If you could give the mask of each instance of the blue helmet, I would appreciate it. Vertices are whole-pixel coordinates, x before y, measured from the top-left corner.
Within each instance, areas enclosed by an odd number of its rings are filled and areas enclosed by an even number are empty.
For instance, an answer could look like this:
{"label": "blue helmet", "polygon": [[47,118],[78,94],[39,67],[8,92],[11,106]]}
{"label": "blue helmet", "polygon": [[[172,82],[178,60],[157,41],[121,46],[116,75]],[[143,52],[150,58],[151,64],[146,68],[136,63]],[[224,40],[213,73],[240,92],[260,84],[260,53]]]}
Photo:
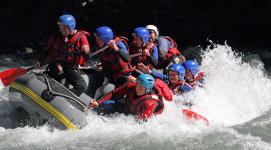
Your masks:
{"label": "blue helmet", "polygon": [[76,21],[74,17],[72,15],[66,14],[64,15],[63,15],[59,17],[58,24],[63,24],[61,25],[69,26],[71,32],[72,31],[74,30],[76,25]]}
{"label": "blue helmet", "polygon": [[174,71],[178,72],[179,76],[179,80],[183,80],[183,79],[185,75],[185,69],[183,65],[179,64],[171,64],[168,69],[168,73],[170,71]]}
{"label": "blue helmet", "polygon": [[192,60],[188,60],[184,62],[184,66],[186,70],[187,69],[191,71],[192,75],[196,75],[199,71],[198,67],[198,63],[196,61]]}
{"label": "blue helmet", "polygon": [[146,93],[147,93],[153,88],[155,81],[155,79],[153,78],[154,77],[148,74],[140,74],[139,76],[138,74],[137,80],[137,84],[139,84],[145,87],[146,89]]}
{"label": "blue helmet", "polygon": [[113,39],[113,32],[111,28],[107,26],[102,26],[98,28],[97,28],[95,32],[96,36],[100,37],[105,43],[109,43],[108,42]]}
{"label": "blue helmet", "polygon": [[140,37],[141,37],[141,38],[144,44],[145,43],[149,40],[149,32],[147,28],[142,27],[138,27],[134,29],[133,33]]}

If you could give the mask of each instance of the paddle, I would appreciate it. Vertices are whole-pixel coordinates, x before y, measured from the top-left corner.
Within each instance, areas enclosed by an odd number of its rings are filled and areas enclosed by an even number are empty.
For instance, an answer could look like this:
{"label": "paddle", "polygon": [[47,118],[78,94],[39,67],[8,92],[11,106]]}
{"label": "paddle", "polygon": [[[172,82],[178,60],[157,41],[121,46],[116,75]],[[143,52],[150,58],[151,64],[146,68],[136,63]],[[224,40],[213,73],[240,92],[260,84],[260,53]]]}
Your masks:
{"label": "paddle", "polygon": [[[32,70],[36,68],[33,65],[32,67],[26,68],[14,68],[6,70],[2,72],[0,72],[0,78],[2,81],[2,82],[5,86],[9,86],[15,79],[22,75],[23,75]],[[98,54],[108,48],[108,46],[106,46],[102,48],[91,54],[91,58],[92,57],[97,54]],[[66,57],[75,54],[73,53],[71,54],[62,56],[62,57],[55,59],[51,61],[50,62],[50,63],[61,60],[62,59]]]}
{"label": "paddle", "polygon": [[138,53],[130,55],[131,58],[143,55],[143,53]]}
{"label": "paddle", "polygon": [[95,55],[99,54],[99,53],[104,51],[105,50],[109,47],[107,44],[106,46],[100,49],[95,52],[94,52],[88,57],[91,58]]}
{"label": "paddle", "polygon": [[2,81],[5,86],[9,86],[16,78],[22,75],[27,73],[29,71],[35,68],[33,67],[27,69],[21,68],[15,68],[4,71],[0,73],[0,77]]}
{"label": "paddle", "polygon": [[185,115],[186,119],[190,119],[194,118],[196,120],[203,120],[206,124],[208,127],[209,123],[208,119],[198,114],[197,113],[187,109],[184,109],[182,110],[184,115]]}

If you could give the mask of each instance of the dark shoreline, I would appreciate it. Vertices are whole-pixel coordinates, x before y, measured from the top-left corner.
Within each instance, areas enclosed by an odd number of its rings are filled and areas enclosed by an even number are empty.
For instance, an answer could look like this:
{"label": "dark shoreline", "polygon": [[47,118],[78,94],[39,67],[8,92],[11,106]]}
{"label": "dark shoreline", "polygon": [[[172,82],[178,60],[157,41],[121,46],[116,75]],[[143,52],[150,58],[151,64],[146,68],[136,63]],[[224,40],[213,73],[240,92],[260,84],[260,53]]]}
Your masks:
{"label": "dark shoreline", "polygon": [[[65,13],[73,14],[77,20],[77,28],[93,33],[96,28],[103,25],[107,25],[111,27],[117,35],[127,36],[131,40],[131,33],[134,27],[140,26],[144,26],[148,24],[156,24],[160,30],[161,35],[168,35],[174,38],[178,44],[180,50],[185,49],[190,46],[200,46],[204,48],[210,44],[207,40],[211,40],[215,43],[222,44],[226,43],[233,48],[254,53],[261,53],[258,51],[270,50],[271,28],[271,1],[265,0],[257,1],[259,0],[223,0],[219,1],[215,0],[202,1],[194,0],[189,1],[181,0],[130,0],[126,1],[120,0],[90,0],[84,3],[80,0],[75,1],[71,0],[59,0],[55,1],[37,0],[22,1],[17,0],[13,1],[8,1],[6,5],[2,5],[0,11],[1,28],[0,31],[1,35],[0,40],[1,45],[0,54],[15,54],[19,52],[24,52],[27,47],[34,50],[35,54],[41,50],[51,34],[57,30],[56,22],[59,16]],[[90,44],[94,45],[93,40]]]}

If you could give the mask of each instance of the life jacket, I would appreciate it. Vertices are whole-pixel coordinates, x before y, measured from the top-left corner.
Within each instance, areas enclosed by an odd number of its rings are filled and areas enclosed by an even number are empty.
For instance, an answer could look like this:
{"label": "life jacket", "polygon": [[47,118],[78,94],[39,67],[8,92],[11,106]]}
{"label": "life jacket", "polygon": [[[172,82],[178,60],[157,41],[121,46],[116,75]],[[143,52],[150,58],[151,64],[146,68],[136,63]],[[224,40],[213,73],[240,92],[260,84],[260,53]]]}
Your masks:
{"label": "life jacket", "polygon": [[79,66],[78,65],[84,66],[86,63],[85,53],[79,50],[81,45],[80,45],[79,41],[80,41],[82,35],[87,35],[87,36],[91,35],[89,33],[85,31],[79,30],[73,35],[69,38],[67,42],[65,42],[65,37],[64,37],[59,34],[54,34],[51,38],[49,42],[50,43],[47,48],[49,51],[49,55],[51,59],[59,58],[65,56],[63,55],[71,54],[71,56],[67,56],[66,58],[62,58],[67,60],[66,61],[62,61],[62,66],[64,63],[65,67],[71,68],[75,68]]}
{"label": "life jacket", "polygon": [[184,82],[182,81],[178,81],[178,82],[174,84],[170,84],[169,87],[172,92],[174,95],[179,94],[183,92],[182,89],[183,84],[184,86]]}
{"label": "life jacket", "polygon": [[[99,54],[100,60],[101,60],[103,69],[106,75],[110,77],[115,81],[121,77],[122,76],[127,74],[128,73],[132,71],[131,67],[130,67],[129,63],[123,61],[119,55],[120,54],[116,53],[110,46],[110,48],[106,48],[108,49],[104,51]],[[119,42],[123,42],[126,46],[128,53],[128,47],[127,43],[124,39],[119,37],[115,37],[114,40],[116,44]]]}
{"label": "life jacket", "polygon": [[[150,61],[147,60],[147,56],[143,55],[139,55],[141,56],[138,56],[131,58],[131,60],[130,64],[133,66],[137,66],[137,64],[142,63],[150,68],[154,68],[153,67],[150,62]],[[134,46],[133,44],[131,50],[130,55],[141,53],[144,51],[142,50],[148,49],[150,54],[153,52],[153,48],[155,45],[155,44],[151,42],[152,43],[146,43],[146,46],[144,47],[136,48],[135,44]]]}
{"label": "life jacket", "polygon": [[114,39],[116,39],[118,43],[119,41],[123,42],[126,47],[126,48],[129,54],[130,49],[129,51],[129,46],[128,42],[129,44],[129,39],[127,37],[123,36],[114,36]]}
{"label": "life jacket", "polygon": [[189,83],[190,86],[194,88],[199,85],[201,87],[202,87],[202,83],[203,85],[205,75],[204,72],[199,72],[197,77],[195,78],[193,82]]}
{"label": "life jacket", "polygon": [[154,115],[162,113],[164,108],[164,104],[160,96],[156,94],[151,94],[147,95],[147,94],[143,96],[137,96],[136,93],[135,87],[133,87],[127,94],[125,103],[125,112],[127,113],[140,115],[140,107],[143,103],[143,102],[147,100],[152,99],[156,101],[157,101],[158,106],[157,104],[155,111],[153,113]]}
{"label": "life jacket", "polygon": [[196,76],[195,81],[199,81],[203,80],[205,76],[204,72],[199,72],[197,78]]}
{"label": "life jacket", "polygon": [[161,36],[161,37],[166,39],[170,41],[171,42],[171,46],[170,44],[168,51],[166,55],[166,61],[167,61],[172,57],[170,56],[178,55],[178,56],[182,54],[180,52],[177,48],[177,44],[171,37],[167,36]]}
{"label": "life jacket", "polygon": [[[179,50],[177,48],[177,44],[171,37],[167,36],[160,36],[160,38],[164,38],[169,41],[171,42],[169,43],[171,43],[167,52],[165,56],[165,58],[161,58],[160,54],[159,57],[160,57],[159,60],[160,60],[156,67],[158,69],[167,67],[167,66],[170,62],[171,57],[177,55],[175,56],[180,56],[181,54]],[[164,50],[160,50],[158,40],[156,40],[155,43],[158,48],[158,53],[166,53],[162,51]]]}
{"label": "life jacket", "polygon": [[156,94],[157,94],[163,97],[168,101],[172,101],[173,97],[172,99],[172,93],[171,95],[170,89],[166,83],[159,79],[155,79],[154,90],[157,90]]}

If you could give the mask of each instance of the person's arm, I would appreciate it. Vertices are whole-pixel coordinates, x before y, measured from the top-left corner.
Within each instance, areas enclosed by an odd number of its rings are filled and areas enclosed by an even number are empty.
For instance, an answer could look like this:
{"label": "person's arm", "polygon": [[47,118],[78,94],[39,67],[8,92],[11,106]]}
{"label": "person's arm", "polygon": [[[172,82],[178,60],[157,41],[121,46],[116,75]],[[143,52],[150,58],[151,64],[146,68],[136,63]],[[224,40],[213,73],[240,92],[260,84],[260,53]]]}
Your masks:
{"label": "person's arm", "polygon": [[168,80],[168,76],[152,70],[142,63],[139,63],[137,67],[139,68],[137,69],[146,74],[150,74],[156,78],[158,78],[164,81],[165,82],[169,81]]}
{"label": "person's arm", "polygon": [[111,99],[115,99],[111,97],[115,97],[118,93],[119,95],[118,90],[119,92],[124,91],[122,90],[126,87],[124,86],[122,86],[118,88],[107,94],[104,98],[99,101],[92,99],[89,104],[90,107],[99,107],[97,106],[107,100]]}
{"label": "person's arm", "polygon": [[196,80],[196,84],[194,84],[200,87],[204,87],[204,78],[201,79],[197,81]]}
{"label": "person's arm", "polygon": [[45,59],[48,57],[49,53],[49,52],[45,50],[43,51],[42,52],[40,56],[39,61],[37,62],[35,67],[38,68],[42,67],[44,64]]}
{"label": "person's arm", "polygon": [[160,73],[158,72],[156,72],[152,70],[151,75],[155,77],[156,78],[158,78],[164,81],[168,81],[168,76]]}
{"label": "person's arm", "polygon": [[170,41],[164,38],[159,38],[158,42],[159,48],[159,50],[161,50],[165,52],[165,55],[167,53],[170,45]]}
{"label": "person's arm", "polygon": [[158,43],[159,47],[158,52],[159,60],[163,60],[164,61],[166,60],[166,56],[170,45],[170,41],[164,38],[159,38]]}
{"label": "person's arm", "polygon": [[48,41],[45,48],[43,49],[39,57],[39,59],[37,63],[36,61],[35,67],[38,68],[42,67],[44,64],[45,59],[48,57],[50,49],[52,46],[54,42],[55,36],[58,36],[55,34],[51,36]]}
{"label": "person's arm", "polygon": [[151,63],[152,66],[156,66],[158,63],[158,51],[156,46],[154,46],[152,52],[152,54],[148,56],[147,55],[147,59],[149,59]]}
{"label": "person's arm", "polygon": [[140,114],[140,119],[144,119],[143,120],[151,117],[153,114],[157,105],[157,101],[152,99],[147,99],[149,100],[144,101],[140,108],[139,108],[141,112],[139,112]]}
{"label": "person's arm", "polygon": [[89,43],[86,37],[86,35],[82,35],[80,40],[80,44],[81,46],[80,50],[86,54],[88,54],[90,52],[90,48]]}
{"label": "person's arm", "polygon": [[187,83],[185,81],[183,87],[182,85],[182,90],[185,92],[189,92],[194,88]]}
{"label": "person's arm", "polygon": [[99,102],[100,105],[103,101],[107,100],[112,99],[116,100],[126,95],[128,90],[132,87],[136,85],[136,83],[134,82],[130,82],[132,83],[129,83],[114,90],[108,94],[101,100]]}
{"label": "person's arm", "polygon": [[121,58],[124,62],[129,62],[130,60],[130,54],[129,54],[125,45],[123,42],[118,42],[117,45],[118,49],[117,52]]}
{"label": "person's arm", "polygon": [[153,56],[154,59],[158,60],[158,50],[156,46],[154,44],[151,56]]}

